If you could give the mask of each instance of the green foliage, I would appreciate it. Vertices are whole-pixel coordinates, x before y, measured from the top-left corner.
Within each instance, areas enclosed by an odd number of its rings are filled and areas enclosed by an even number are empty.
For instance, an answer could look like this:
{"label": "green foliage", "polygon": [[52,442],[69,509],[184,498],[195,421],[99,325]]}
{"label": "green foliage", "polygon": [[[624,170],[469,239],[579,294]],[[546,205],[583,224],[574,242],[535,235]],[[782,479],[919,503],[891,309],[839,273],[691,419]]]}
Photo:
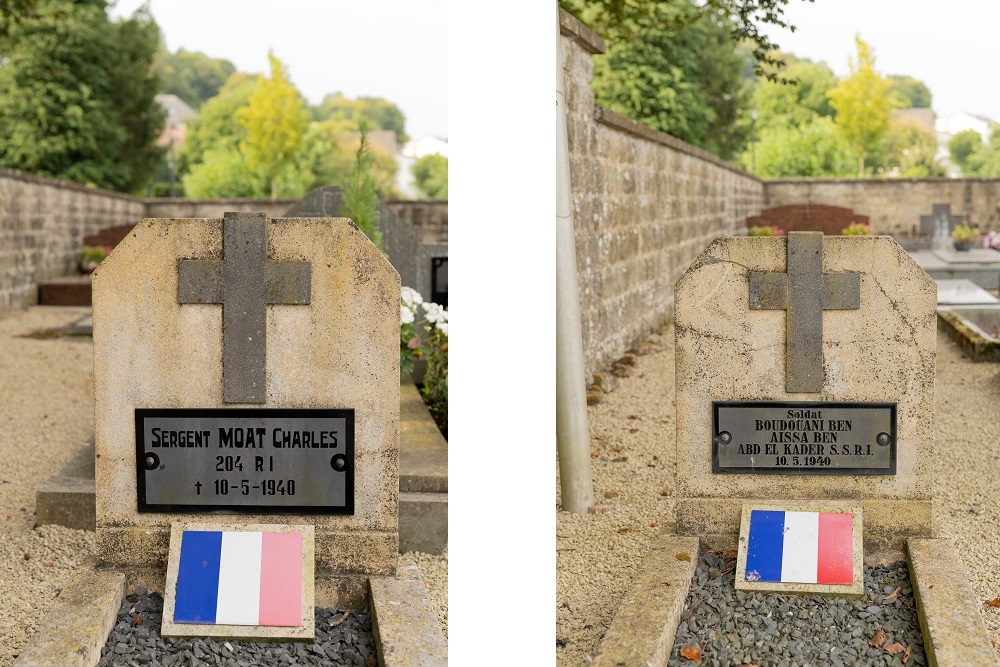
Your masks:
{"label": "green foliage", "polygon": [[764,79],[758,82],[751,97],[751,103],[757,114],[756,128],[758,132],[774,128],[805,125],[820,117],[833,117],[834,112],[826,93],[837,85],[837,80],[832,70],[824,63],[815,63],[807,59],[800,59],[791,54],[778,54],[787,64],[784,75],[796,81],[795,85],[783,84]]}
{"label": "green foliage", "polygon": [[841,231],[840,234],[846,236],[866,236],[874,234],[871,227],[862,223],[853,223]]}
{"label": "green foliage", "polygon": [[980,239],[980,233],[977,228],[968,226],[969,225],[957,225],[953,228],[951,236],[953,241],[957,243],[974,243]]}
{"label": "green foliage", "polygon": [[[360,133],[347,133],[339,120],[330,120],[311,123],[304,138],[302,151],[297,159],[306,182],[305,191],[331,184],[342,185],[349,181],[356,161],[356,153],[360,145]],[[371,161],[369,172],[374,180],[376,190],[380,199],[394,198],[398,196],[394,183],[398,167],[395,157],[383,151],[378,145],[368,144],[367,148]]]}
{"label": "green foliage", "polygon": [[209,99],[217,95],[224,84],[237,70],[229,60],[212,58],[200,52],[192,52],[180,49],[174,54],[170,54],[166,49],[161,47],[153,67],[163,82],[161,92],[178,96],[196,110]]}
{"label": "green foliage", "polygon": [[970,159],[972,155],[982,150],[983,146],[982,138],[979,132],[970,129],[959,132],[952,137],[948,144],[949,152],[955,164],[959,166],[965,176],[973,175],[970,163]]}
{"label": "green foliage", "polygon": [[953,158],[960,168],[963,176],[970,177],[1000,177],[1000,128],[995,128],[991,134],[989,143],[984,144],[978,134],[972,130],[961,132],[955,135],[949,143],[949,150]]}
{"label": "green foliage", "polygon": [[248,105],[250,97],[259,85],[258,77],[246,73],[237,72],[230,77],[220,90],[219,94],[205,103],[193,121],[189,123],[185,141],[177,156],[178,170],[182,175],[192,170],[203,161],[206,151],[227,148],[236,149],[241,141],[246,138],[246,129],[239,121],[236,115],[237,110]]}
{"label": "green foliage", "polygon": [[428,338],[427,368],[424,377],[423,386],[421,391],[425,402],[442,432],[447,433],[448,417],[448,349],[447,336],[443,335],[439,330],[435,329]]}
{"label": "green foliage", "polygon": [[678,33],[707,15],[724,14],[731,24],[730,35],[733,42],[748,41],[756,73],[769,80],[784,81],[778,73],[784,62],[774,53],[778,46],[760,31],[761,26],[768,25],[796,30],[784,21],[784,7],[789,0],[707,0],[697,3],[685,3],[681,11],[677,12],[678,2],[659,0],[559,0],[560,6],[574,14],[610,42],[632,41],[639,26],[660,26],[666,31]]}
{"label": "green foliage", "polygon": [[690,0],[672,0],[657,4],[657,14],[667,19],[660,23],[637,22],[633,27],[633,39],[608,43],[606,56],[596,57],[592,87],[598,103],[653,128],[666,132],[727,159],[739,153],[746,141],[749,128],[737,122],[746,105],[747,95],[740,76],[744,65],[732,39],[733,27],[723,11],[699,11]]}
{"label": "green foliage", "polygon": [[886,78],[890,84],[890,93],[897,101],[898,108],[931,108],[932,95],[928,87],[921,81],[911,76],[903,75],[890,75]]}
{"label": "green foliage", "polygon": [[39,3],[34,12],[9,23],[0,38],[5,64],[0,71],[0,165],[33,173],[119,190],[137,191],[152,172],[160,155],[151,146],[155,132],[162,126],[164,112],[153,100],[159,82],[148,71],[158,40],[158,29],[143,9],[130,19],[111,24],[107,17],[105,0],[47,0]]}
{"label": "green foliage", "polygon": [[858,158],[858,176],[863,178],[865,157],[877,147],[889,126],[889,116],[892,105],[892,99],[889,93],[889,83],[874,70],[874,57],[868,44],[856,36],[857,57],[850,60],[850,76],[842,80],[828,94],[836,114],[836,125],[839,136]]}
{"label": "green foliage", "polygon": [[[789,177],[837,177],[850,176],[854,169],[852,156],[841,144],[837,137],[834,123],[827,117],[818,117],[802,126],[773,126],[759,133],[755,150],[756,174],[766,178]],[[742,154],[740,162],[745,169],[750,169],[754,160],[752,147]]]}
{"label": "green foliage", "polygon": [[351,219],[364,234],[381,250],[383,249],[382,236],[377,227],[379,216],[378,206],[379,200],[374,178],[371,172],[373,160],[365,131],[362,127],[360,144],[355,154],[355,161],[350,176],[345,184],[340,214]]}
{"label": "green foliage", "polygon": [[356,100],[349,99],[339,92],[325,96],[320,104],[312,109],[316,121],[341,121],[339,127],[341,132],[350,131],[360,131],[363,125],[368,130],[374,129],[391,130],[396,131],[396,138],[399,145],[409,140],[404,130],[405,118],[398,106],[382,98],[376,97],[360,97]]}
{"label": "green foliage", "polygon": [[933,132],[927,129],[917,121],[911,118],[900,117],[891,120],[880,147],[881,156],[879,160],[881,171],[908,178],[939,177],[946,175],[944,167],[937,162],[937,140]]}
{"label": "green foliage", "polygon": [[784,230],[777,226],[760,226],[754,225],[749,228],[747,232],[747,236],[755,237],[759,236],[763,237],[776,236],[781,236],[785,234]]}
{"label": "green foliage", "polygon": [[276,200],[279,190],[279,174],[292,163],[302,142],[307,120],[302,97],[288,79],[282,64],[273,54],[269,54],[271,69],[271,79],[263,79],[250,96],[248,105],[237,110],[235,115],[247,131],[245,139],[239,143],[239,149],[248,162],[248,167],[252,172],[260,175],[270,184],[271,198]]}
{"label": "green foliage", "polygon": [[258,198],[267,196],[265,183],[250,172],[246,161],[237,149],[221,145],[216,148],[210,149],[201,156],[201,161],[182,177],[185,196],[200,198],[248,197]]}
{"label": "green foliage", "polygon": [[438,154],[431,154],[418,159],[412,168],[416,186],[425,197],[431,199],[448,199],[448,159]]}

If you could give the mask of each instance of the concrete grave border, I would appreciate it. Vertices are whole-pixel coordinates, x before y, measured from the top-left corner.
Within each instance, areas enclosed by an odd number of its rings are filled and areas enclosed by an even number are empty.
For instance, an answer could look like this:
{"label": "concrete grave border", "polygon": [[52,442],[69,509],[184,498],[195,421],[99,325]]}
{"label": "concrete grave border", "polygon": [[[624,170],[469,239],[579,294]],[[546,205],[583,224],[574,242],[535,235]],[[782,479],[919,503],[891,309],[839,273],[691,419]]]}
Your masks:
{"label": "concrete grave border", "polygon": [[[696,568],[698,555],[712,548],[720,548],[719,543],[665,533],[661,533],[653,542],[637,576],[633,590],[625,597],[612,620],[591,667],[616,667],[638,665],[645,667],[666,667],[672,651],[675,635]],[[978,608],[979,603],[958,557],[955,545],[948,539],[909,538],[906,542],[906,552],[885,552],[878,554],[880,561],[907,560],[929,667],[956,665],[1000,666]]]}
{"label": "concrete grave border", "polygon": [[[863,518],[861,505],[848,502],[819,501],[796,503],[776,502],[752,502],[743,504],[738,548],[735,589],[753,592],[832,596],[850,598],[861,598],[864,594],[863,567]],[[848,513],[853,516],[853,583],[849,585],[839,584],[819,584],[746,580],[746,566],[749,544],[750,513],[754,510],[801,511]]]}
{"label": "concrete grave border", "polygon": [[[68,584],[40,625],[37,633],[21,652],[13,667],[94,667],[100,661],[102,648],[115,625],[121,602],[127,592],[146,583],[138,573],[125,573],[106,570],[84,569]],[[379,667],[445,667],[447,663],[447,645],[425,588],[419,578],[419,571],[411,566],[399,569],[398,576],[374,576],[367,579],[365,597],[371,616],[376,645],[376,656]],[[66,619],[76,619],[71,624]]]}

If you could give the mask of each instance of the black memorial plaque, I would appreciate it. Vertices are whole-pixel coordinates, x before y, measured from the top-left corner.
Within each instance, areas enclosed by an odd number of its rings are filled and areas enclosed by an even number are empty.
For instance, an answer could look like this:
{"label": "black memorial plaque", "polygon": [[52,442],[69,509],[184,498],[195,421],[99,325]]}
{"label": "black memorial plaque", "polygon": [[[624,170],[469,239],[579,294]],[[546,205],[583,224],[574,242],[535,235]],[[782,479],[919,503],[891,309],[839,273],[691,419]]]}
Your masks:
{"label": "black memorial plaque", "polygon": [[713,414],[712,470],[716,473],[881,475],[895,475],[896,469],[897,407],[895,403],[797,402],[717,402],[712,402]]}
{"label": "black memorial plaque", "polygon": [[246,409],[226,408],[218,409],[135,409],[138,512],[195,512],[263,514],[354,514],[354,409]]}

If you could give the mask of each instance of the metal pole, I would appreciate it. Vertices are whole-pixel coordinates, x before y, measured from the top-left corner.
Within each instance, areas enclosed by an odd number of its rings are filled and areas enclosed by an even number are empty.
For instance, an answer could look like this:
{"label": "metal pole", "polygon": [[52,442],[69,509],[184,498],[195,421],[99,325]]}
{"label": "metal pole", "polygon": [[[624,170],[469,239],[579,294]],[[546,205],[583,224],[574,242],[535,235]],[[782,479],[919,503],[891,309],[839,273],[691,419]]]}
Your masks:
{"label": "metal pole", "polygon": [[171,134],[170,137],[168,161],[169,183],[169,190],[171,198],[175,197],[175,172],[174,149],[174,138],[173,131],[170,130]]}
{"label": "metal pole", "polygon": [[573,221],[564,79],[565,54],[559,29],[558,7],[556,11],[557,67],[557,209],[556,213],[557,305],[556,347],[557,397],[556,431],[562,502],[563,509],[575,513],[585,513],[593,503],[589,433],[586,398],[586,386]]}

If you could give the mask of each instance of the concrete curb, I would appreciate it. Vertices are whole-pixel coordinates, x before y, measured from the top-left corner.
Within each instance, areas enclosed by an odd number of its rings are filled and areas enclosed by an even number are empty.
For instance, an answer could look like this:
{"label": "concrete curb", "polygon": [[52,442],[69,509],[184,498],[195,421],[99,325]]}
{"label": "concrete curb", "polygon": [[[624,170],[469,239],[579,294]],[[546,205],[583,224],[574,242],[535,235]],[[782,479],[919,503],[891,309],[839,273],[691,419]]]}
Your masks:
{"label": "concrete curb", "polygon": [[87,571],[76,576],[63,590],[56,604],[45,616],[34,639],[20,654],[14,665],[18,667],[50,667],[56,665],[67,667],[92,667],[98,663],[101,657],[101,651],[114,625],[125,590],[125,575],[117,572],[99,572]]}
{"label": "concrete curb", "polygon": [[636,578],[636,586],[623,603],[614,617],[596,656],[591,667],[649,666],[660,667],[667,665],[684,602],[688,594],[699,556],[699,540],[695,537],[683,537],[662,533],[653,543],[640,573]]}
{"label": "concrete curb", "polygon": [[964,665],[986,666],[999,664],[979,611],[981,603],[977,601],[967,577],[957,557],[955,545],[947,539],[911,539],[907,540],[907,554],[928,665],[946,667]]}
{"label": "concrete curb", "polygon": [[[125,591],[142,584],[132,581],[126,587],[126,574],[119,572],[96,570],[88,570],[81,573],[67,585],[31,641],[21,652],[13,667],[94,667],[100,661],[101,652],[114,625]],[[447,663],[447,646],[426,590],[415,567],[400,568],[397,577],[371,577],[368,582],[368,599],[379,667],[445,667]]]}

